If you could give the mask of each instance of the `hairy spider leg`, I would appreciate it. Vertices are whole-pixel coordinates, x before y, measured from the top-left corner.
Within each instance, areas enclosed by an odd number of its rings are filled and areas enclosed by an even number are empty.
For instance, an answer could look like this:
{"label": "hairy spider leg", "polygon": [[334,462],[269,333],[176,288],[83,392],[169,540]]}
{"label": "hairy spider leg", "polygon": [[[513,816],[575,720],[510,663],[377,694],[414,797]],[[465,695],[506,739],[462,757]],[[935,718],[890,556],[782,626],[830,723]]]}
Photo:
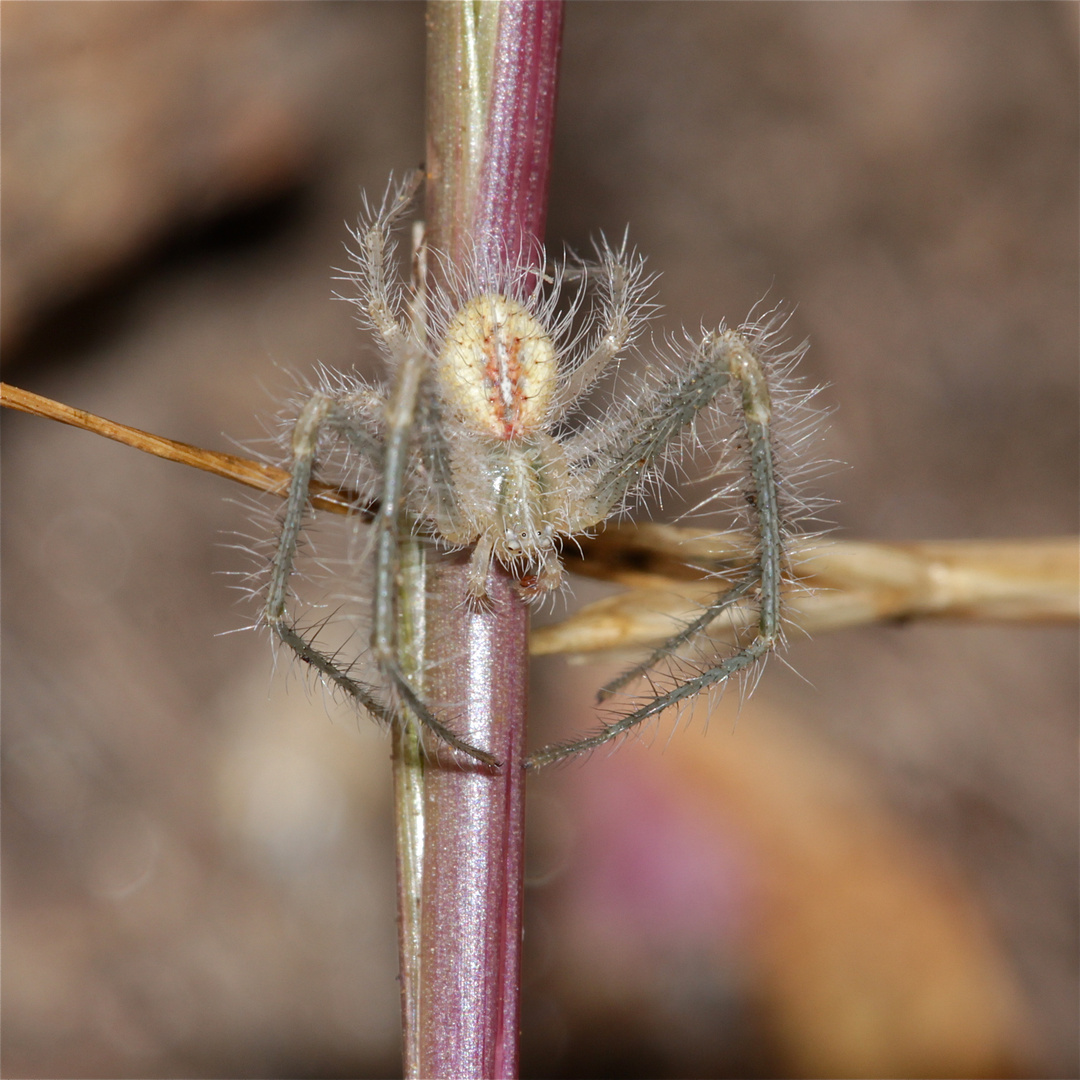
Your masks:
{"label": "hairy spider leg", "polygon": [[611,364],[634,341],[653,308],[643,297],[655,279],[644,273],[644,258],[628,250],[625,236],[618,250],[613,250],[604,240],[598,250],[600,263],[587,269],[596,274],[599,289],[604,297],[603,307],[607,316],[591,351],[572,373],[560,395],[565,408],[573,407],[584,397]]}
{"label": "hairy spider leg", "polygon": [[[366,272],[366,315],[376,336],[396,363],[396,380],[386,405],[380,505],[376,523],[372,648],[383,675],[416,718],[447,744],[488,766],[499,767],[497,758],[471,745],[435,718],[407,679],[399,664],[397,627],[398,619],[397,593],[401,562],[400,537],[403,526],[405,477],[410,454],[410,440],[417,412],[421,385],[429,362],[423,342],[400,324],[388,287],[391,229],[412,203],[420,178],[416,176],[398,189],[388,211],[376,216],[367,230],[355,238],[361,243],[361,264]],[[417,251],[418,269],[423,267],[422,248]],[[413,308],[413,327],[419,316]]]}
{"label": "hairy spider leg", "polygon": [[623,672],[598,690],[596,696],[598,702],[605,701],[630,682],[643,675],[662,661],[675,653],[684,645],[708,627],[716,618],[748,593],[760,579],[760,568],[756,565],[731,588],[720,595],[703,610],[702,614],[662,644],[646,659]]}
{"label": "hairy spider leg", "polygon": [[[358,429],[355,420],[339,402],[325,394],[315,394],[305,405],[294,428],[292,440],[293,459],[290,485],[282,528],[272,565],[265,614],[268,625],[281,641],[294,651],[298,657],[327,677],[379,720],[389,723],[394,719],[392,711],[379,697],[376,689],[353,678],[295,628],[287,616],[288,587],[309,496],[308,490],[315,462],[319,436],[323,428],[328,428],[345,437],[358,449],[378,460],[380,448],[375,440]],[[399,693],[421,722],[443,741],[487,764],[495,764],[491,756],[472,747],[434,717],[406,683],[404,691],[398,686]]]}
{"label": "hairy spider leg", "polygon": [[469,744],[436,719],[408,681],[401,669],[398,657],[397,622],[398,616],[397,593],[400,564],[400,535],[402,527],[404,480],[420,384],[427,364],[426,353],[417,343],[404,339],[397,380],[387,405],[382,487],[376,525],[372,646],[381,671],[416,718],[449,745],[485,764],[498,767],[499,763],[492,755]]}
{"label": "hairy spider leg", "polygon": [[[697,351],[697,360],[673,386],[656,397],[644,414],[642,422],[616,449],[614,464],[608,469],[596,498],[611,501],[598,507],[599,520],[608,513],[618,497],[660,456],[666,446],[734,377],[740,383],[744,426],[748,447],[758,529],[759,559],[753,575],[760,580],[757,634],[751,642],[720,663],[582,739],[551,745],[529,756],[526,766],[536,768],[603,745],[668,707],[728,678],[765,657],[780,639],[780,589],[782,573],[781,528],[770,434],[771,406],[766,378],[759,359],[747,339],[736,331],[724,330],[707,336]],[[686,641],[683,630],[656,652],[662,660]],[[699,632],[707,625],[703,616],[693,624]],[[742,583],[711,605],[721,605]]]}
{"label": "hairy spider leg", "polygon": [[282,528],[272,564],[264,617],[273,633],[300,658],[332,681],[379,720],[390,723],[392,716],[373,688],[352,678],[302,635],[289,620],[287,613],[288,587],[304,517],[309,504],[309,487],[314,466],[320,429],[332,415],[339,421],[345,419],[334,414],[344,411],[328,395],[316,394],[305,405],[293,429],[291,478]]}
{"label": "hairy spider leg", "polygon": [[[423,493],[419,505],[410,509],[420,517],[437,522],[441,533],[446,534],[460,530],[460,520],[452,495],[453,482],[449,448],[443,433],[442,407],[429,369],[421,381],[415,405],[414,430],[417,434],[418,461],[414,461],[424,481],[412,494]],[[423,223],[418,221],[413,225],[412,294],[409,303],[409,319],[413,338],[418,342],[426,342],[428,337],[428,251]]]}
{"label": "hairy spider leg", "polygon": [[495,757],[470,745],[432,715],[403,675],[396,655],[396,589],[400,558],[398,539],[409,428],[426,359],[422,348],[398,322],[387,284],[387,266],[390,255],[390,226],[409,208],[418,183],[413,179],[398,187],[388,208],[374,216],[372,225],[356,239],[361,243],[368,301],[363,312],[389,355],[398,360],[399,378],[386,407],[387,433],[385,444],[364,428],[342,400],[317,392],[306,404],[293,430],[291,481],[282,528],[272,565],[265,614],[267,623],[282,642],[381,721],[394,722],[394,710],[377,696],[377,690],[353,678],[298,631],[287,617],[288,587],[307,504],[320,433],[328,427],[381,470],[384,479],[376,521],[376,574],[372,645],[381,671],[406,707],[442,741],[488,766],[499,766]]}

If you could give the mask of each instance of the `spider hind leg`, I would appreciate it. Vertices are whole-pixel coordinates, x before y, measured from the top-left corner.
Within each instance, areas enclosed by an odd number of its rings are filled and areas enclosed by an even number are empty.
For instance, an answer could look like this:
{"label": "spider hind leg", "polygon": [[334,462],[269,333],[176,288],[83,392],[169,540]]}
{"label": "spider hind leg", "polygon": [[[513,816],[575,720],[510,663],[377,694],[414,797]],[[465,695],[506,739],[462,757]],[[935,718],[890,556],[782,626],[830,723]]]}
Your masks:
{"label": "spider hind leg", "polygon": [[665,641],[644,660],[629,668],[607,683],[597,693],[598,704],[605,701],[631,682],[654,669],[667,658],[675,656],[683,647],[705,631],[722,614],[749,594],[760,580],[760,566],[753,566],[744,577],[714,599],[699,616]]}

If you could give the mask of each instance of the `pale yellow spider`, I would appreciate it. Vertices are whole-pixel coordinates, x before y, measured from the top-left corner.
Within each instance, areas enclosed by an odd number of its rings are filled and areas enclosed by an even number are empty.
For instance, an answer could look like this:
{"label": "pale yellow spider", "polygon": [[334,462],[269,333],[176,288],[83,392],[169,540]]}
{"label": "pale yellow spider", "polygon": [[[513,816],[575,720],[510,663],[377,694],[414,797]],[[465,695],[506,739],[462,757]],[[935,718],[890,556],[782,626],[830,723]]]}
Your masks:
{"label": "pale yellow spider", "polygon": [[[387,386],[344,380],[310,396],[293,428],[291,486],[266,596],[265,620],[283,642],[376,717],[392,722],[396,702],[403,703],[437,738],[490,767],[499,764],[485,751],[467,743],[430,710],[400,669],[396,647],[397,590],[402,538],[421,536],[443,548],[470,548],[469,589],[475,603],[482,604],[491,560],[513,569],[530,598],[552,593],[564,579],[559,554],[561,542],[593,529],[627,504],[694,428],[696,419],[723,399],[741,416],[741,444],[750,477],[745,495],[757,525],[758,555],[754,564],[654,654],[601,691],[602,699],[698,637],[725,608],[757,598],[757,630],[752,641],[579,741],[545,748],[528,760],[537,766],[601,744],[674,703],[729,678],[764,657],[779,641],[782,529],[773,461],[771,400],[759,346],[767,331],[719,329],[663,350],[663,357],[632,378],[599,423],[568,423],[604,374],[634,347],[653,308],[647,295],[651,282],[638,255],[600,243],[595,264],[471,266],[460,272],[441,264],[429,288],[422,255],[408,298],[394,271],[392,231],[409,209],[417,186],[411,181],[390,191],[380,207],[368,210],[354,235],[358,307],[387,361],[391,380]],[[288,587],[321,438],[339,441],[369,464],[372,483],[361,495],[376,507],[371,647],[386,689],[358,680],[297,629],[287,612]],[[575,286],[569,302],[559,300],[569,280]]]}

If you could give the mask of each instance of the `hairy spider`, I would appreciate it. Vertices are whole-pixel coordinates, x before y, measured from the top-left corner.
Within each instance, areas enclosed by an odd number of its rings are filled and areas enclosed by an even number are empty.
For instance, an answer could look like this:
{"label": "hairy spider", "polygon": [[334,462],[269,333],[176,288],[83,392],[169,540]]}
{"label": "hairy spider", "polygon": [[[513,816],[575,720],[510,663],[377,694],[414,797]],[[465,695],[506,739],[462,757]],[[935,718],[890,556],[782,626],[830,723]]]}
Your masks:
{"label": "hairy spider", "polygon": [[[529,597],[549,595],[564,580],[559,545],[621,511],[684,442],[702,437],[696,423],[732,397],[741,432],[734,441],[750,465],[745,501],[756,524],[757,559],[700,614],[643,662],[600,690],[601,701],[700,637],[722,612],[756,598],[756,630],[752,640],[578,741],[549,747],[528,759],[537,766],[601,744],[671,705],[747,668],[772,650],[779,640],[782,533],[771,438],[772,406],[761,351],[770,326],[706,331],[699,340],[669,341],[642,374],[636,375],[599,421],[586,415],[595,384],[632,350],[653,310],[642,257],[600,242],[596,263],[473,265],[463,270],[441,262],[430,286],[422,238],[417,242],[409,294],[396,276],[392,233],[413,202],[416,180],[391,188],[378,208],[367,205],[354,237],[356,303],[390,367],[389,386],[342,378],[311,395],[293,427],[291,484],[267,592],[265,619],[279,639],[376,717],[391,722],[402,704],[440,740],[487,765],[498,765],[490,754],[465,742],[425,704],[401,669],[396,649],[397,587],[403,539],[422,535],[443,548],[472,548],[468,566],[469,593],[481,605],[492,559],[512,569]],[[386,688],[360,681],[296,627],[285,608],[320,440],[341,444],[358,459],[368,480],[362,493],[375,507],[371,649]]]}

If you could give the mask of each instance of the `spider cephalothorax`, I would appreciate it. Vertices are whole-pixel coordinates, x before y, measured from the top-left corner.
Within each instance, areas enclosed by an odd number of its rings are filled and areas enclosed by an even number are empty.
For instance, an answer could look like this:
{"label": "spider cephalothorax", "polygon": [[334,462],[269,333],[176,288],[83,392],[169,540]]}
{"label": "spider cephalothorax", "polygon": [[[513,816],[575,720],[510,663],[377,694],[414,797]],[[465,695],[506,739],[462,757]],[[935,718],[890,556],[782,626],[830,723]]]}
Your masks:
{"label": "spider cephalothorax", "polygon": [[653,310],[643,260],[625,246],[598,245],[596,262],[549,266],[541,258],[454,269],[436,257],[429,276],[427,255],[419,239],[408,298],[394,276],[392,229],[410,205],[416,185],[403,185],[367,214],[354,234],[356,305],[388,362],[390,381],[384,386],[344,380],[313,394],[302,409],[292,435],[292,485],[270,579],[265,618],[284,643],[377,716],[394,719],[382,691],[354,678],[295,628],[286,613],[288,585],[321,437],[338,441],[357,457],[368,484],[362,494],[376,506],[371,650],[395,700],[402,703],[442,740],[489,765],[490,756],[465,742],[430,711],[400,670],[396,649],[396,591],[403,539],[420,534],[443,548],[469,548],[469,592],[481,604],[491,560],[513,568],[531,598],[546,595],[561,584],[560,543],[597,526],[622,508],[695,431],[701,417],[734,412],[740,419],[738,440],[750,474],[747,498],[758,534],[758,559],[690,624],[627,675],[604,688],[603,697],[700,636],[722,612],[757,595],[757,636],[740,649],[655,696],[585,740],[540,751],[531,761],[540,764],[601,743],[666,707],[749,666],[773,648],[780,635],[781,521],[773,463],[771,397],[759,346],[769,329],[717,330],[665,347],[595,419],[594,387],[632,350]]}

